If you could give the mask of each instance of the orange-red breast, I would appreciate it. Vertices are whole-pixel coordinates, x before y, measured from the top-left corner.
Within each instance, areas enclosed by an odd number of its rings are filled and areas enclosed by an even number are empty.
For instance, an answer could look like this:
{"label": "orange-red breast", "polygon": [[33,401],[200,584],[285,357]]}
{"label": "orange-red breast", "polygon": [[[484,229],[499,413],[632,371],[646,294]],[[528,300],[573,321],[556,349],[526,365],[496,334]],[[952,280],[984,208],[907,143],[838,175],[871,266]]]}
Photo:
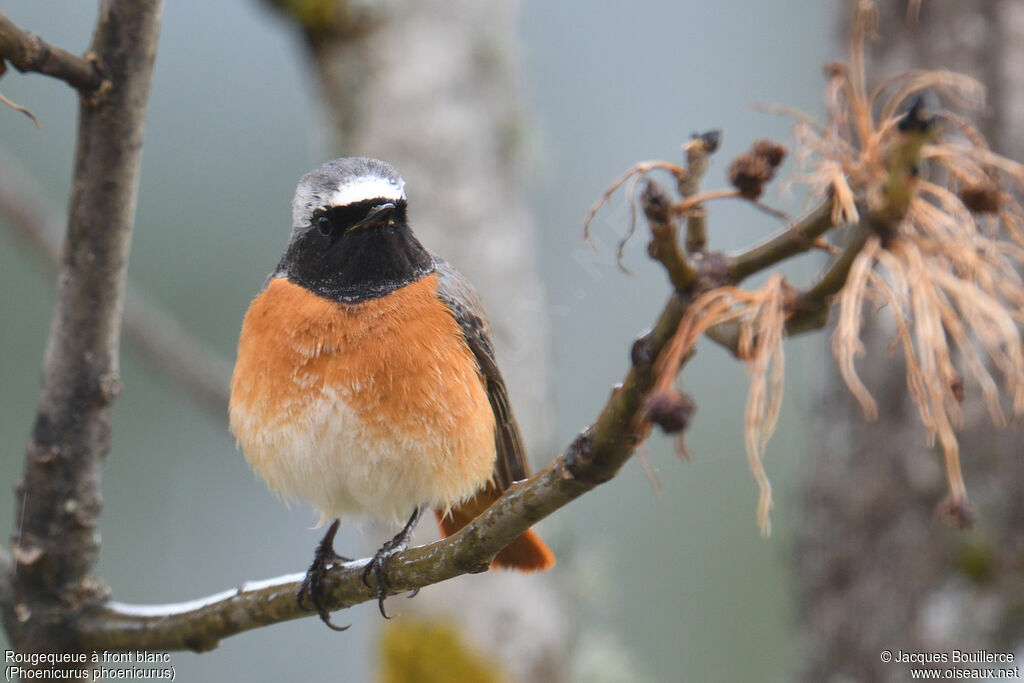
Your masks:
{"label": "orange-red breast", "polygon": [[[359,156],[329,162],[301,178],[294,198],[292,232],[285,254],[244,317],[231,389],[230,420],[232,429],[249,462],[284,500],[305,499],[319,512],[321,524],[334,519],[315,556],[298,597],[303,606],[307,598],[330,626],[319,584],[329,564],[344,559],[333,553],[333,540],[340,518],[375,518],[407,523],[400,533],[380,549],[365,571],[375,571],[382,614],[388,556],[406,547],[421,510],[435,509],[444,535],[456,532],[529,471],[521,438],[495,358],[486,313],[470,284],[451,266],[422,247],[407,223],[404,181],[389,163]],[[529,571],[553,566],[554,555],[532,531],[527,531],[495,558],[494,565]]]}

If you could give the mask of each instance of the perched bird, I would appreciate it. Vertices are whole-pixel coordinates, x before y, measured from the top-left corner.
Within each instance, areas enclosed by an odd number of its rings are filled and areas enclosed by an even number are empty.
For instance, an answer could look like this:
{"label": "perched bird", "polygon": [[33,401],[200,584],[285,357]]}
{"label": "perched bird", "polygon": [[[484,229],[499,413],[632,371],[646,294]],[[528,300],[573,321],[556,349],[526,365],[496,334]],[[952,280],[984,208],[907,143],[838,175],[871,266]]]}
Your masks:
{"label": "perched bird", "polygon": [[[404,181],[389,163],[357,156],[330,161],[301,178],[294,197],[291,236],[284,255],[245,314],[231,386],[230,425],[248,461],[284,500],[305,499],[319,512],[321,525],[333,519],[296,598],[304,609],[310,604],[331,628],[321,582],[329,565],[344,560],[332,550],[340,518],[376,518],[405,524],[401,531],[378,551],[363,574],[365,583],[373,572],[382,615],[388,557],[406,548],[422,510],[435,510],[443,535],[453,534],[500,496],[511,484],[530,475],[523,444],[495,358],[486,314],[473,288],[464,277],[421,245],[408,225]],[[529,529],[497,556],[493,565],[531,571],[553,566],[554,554]]]}

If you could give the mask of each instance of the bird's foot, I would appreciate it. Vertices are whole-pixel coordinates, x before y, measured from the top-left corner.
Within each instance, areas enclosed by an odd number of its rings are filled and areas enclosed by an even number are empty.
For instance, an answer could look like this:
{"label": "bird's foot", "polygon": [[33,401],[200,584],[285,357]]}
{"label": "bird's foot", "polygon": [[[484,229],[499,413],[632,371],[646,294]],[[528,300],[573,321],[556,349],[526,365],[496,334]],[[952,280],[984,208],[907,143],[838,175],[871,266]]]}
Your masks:
{"label": "bird's foot", "polygon": [[297,605],[304,610],[316,610],[321,620],[330,628],[337,631],[347,630],[349,626],[337,626],[331,622],[326,600],[324,581],[327,571],[332,564],[350,561],[350,559],[336,554],[333,548],[334,539],[341,521],[336,519],[331,525],[315,551],[314,558],[303,580],[296,597]]}
{"label": "bird's foot", "polygon": [[[420,511],[418,507],[403,529],[393,538],[385,543],[375,554],[365,568],[362,576],[364,584],[371,589],[375,588],[380,612],[385,619],[390,619],[384,608],[384,602],[388,592],[388,582],[386,572],[388,562],[391,557],[407,549],[414,529],[419,519]],[[376,586],[372,585],[369,580],[371,574],[375,577]]]}

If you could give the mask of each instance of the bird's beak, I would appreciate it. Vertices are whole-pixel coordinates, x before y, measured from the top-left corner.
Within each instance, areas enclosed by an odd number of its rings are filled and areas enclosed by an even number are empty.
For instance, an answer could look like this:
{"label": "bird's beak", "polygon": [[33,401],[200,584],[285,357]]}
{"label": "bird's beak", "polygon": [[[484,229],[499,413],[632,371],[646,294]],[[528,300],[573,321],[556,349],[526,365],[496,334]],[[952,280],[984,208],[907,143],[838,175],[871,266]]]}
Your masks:
{"label": "bird's beak", "polygon": [[369,211],[366,217],[362,220],[349,227],[346,232],[362,228],[371,226],[380,222],[392,211],[397,207],[393,202],[386,202],[375,206]]}

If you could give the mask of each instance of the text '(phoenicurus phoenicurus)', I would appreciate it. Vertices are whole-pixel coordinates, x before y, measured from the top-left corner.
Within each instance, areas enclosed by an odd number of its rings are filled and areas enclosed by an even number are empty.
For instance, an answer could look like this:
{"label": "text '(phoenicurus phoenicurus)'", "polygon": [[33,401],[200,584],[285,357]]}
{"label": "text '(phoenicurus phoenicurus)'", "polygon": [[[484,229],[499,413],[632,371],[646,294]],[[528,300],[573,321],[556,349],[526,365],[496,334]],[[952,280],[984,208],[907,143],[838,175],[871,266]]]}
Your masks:
{"label": "text '(phoenicurus phoenicurus)'", "polygon": [[[486,312],[468,280],[420,244],[408,224],[404,181],[390,164],[368,157],[332,160],[301,178],[294,197],[292,230],[285,253],[245,315],[231,387],[230,425],[248,461],[284,500],[305,499],[320,513],[320,525],[333,520],[318,548],[297,597],[302,608],[314,608],[331,628],[322,585],[328,565],[346,560],[333,551],[334,538],[341,519],[376,518],[406,525],[373,556],[362,577],[374,575],[382,615],[388,557],[406,548],[422,510],[434,510],[444,536],[455,533],[497,499],[511,484],[530,475],[523,444],[495,358]],[[495,557],[494,566],[530,571],[547,569],[555,563],[554,554],[530,529]]]}

